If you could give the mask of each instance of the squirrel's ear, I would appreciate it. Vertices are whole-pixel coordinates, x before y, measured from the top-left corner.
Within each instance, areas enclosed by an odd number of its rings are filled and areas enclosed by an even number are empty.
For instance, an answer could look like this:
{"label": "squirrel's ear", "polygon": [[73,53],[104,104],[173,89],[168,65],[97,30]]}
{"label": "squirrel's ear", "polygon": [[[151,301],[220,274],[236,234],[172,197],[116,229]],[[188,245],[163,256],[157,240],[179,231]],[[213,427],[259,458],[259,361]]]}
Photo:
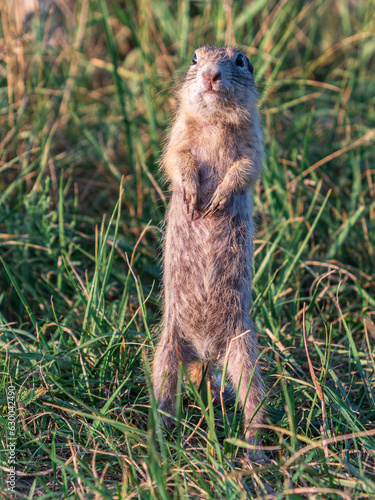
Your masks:
{"label": "squirrel's ear", "polygon": [[248,68],[249,69],[252,74],[253,72],[253,66],[248,57],[246,57],[246,60]]}

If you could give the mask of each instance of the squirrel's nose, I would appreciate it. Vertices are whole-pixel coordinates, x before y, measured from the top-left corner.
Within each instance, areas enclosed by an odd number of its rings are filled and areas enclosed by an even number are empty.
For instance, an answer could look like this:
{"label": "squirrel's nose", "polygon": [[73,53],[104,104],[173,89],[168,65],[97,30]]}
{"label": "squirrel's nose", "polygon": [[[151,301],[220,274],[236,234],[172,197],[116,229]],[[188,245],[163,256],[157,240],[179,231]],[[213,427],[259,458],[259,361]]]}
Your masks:
{"label": "squirrel's nose", "polygon": [[202,76],[205,82],[211,84],[221,79],[222,77],[221,71],[216,67],[214,66],[206,66],[202,71]]}

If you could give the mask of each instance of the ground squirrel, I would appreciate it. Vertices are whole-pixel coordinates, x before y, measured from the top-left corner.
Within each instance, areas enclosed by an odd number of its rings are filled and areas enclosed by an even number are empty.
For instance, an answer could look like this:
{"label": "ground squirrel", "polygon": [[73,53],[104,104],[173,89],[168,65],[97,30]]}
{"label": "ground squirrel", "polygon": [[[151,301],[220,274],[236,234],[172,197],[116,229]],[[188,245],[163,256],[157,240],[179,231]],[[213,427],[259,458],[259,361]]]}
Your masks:
{"label": "ground squirrel", "polygon": [[[257,336],[249,314],[252,282],[253,236],[252,198],[249,191],[259,177],[262,166],[262,139],[260,121],[257,109],[257,93],[254,81],[252,64],[242,51],[231,47],[221,48],[206,46],[196,50],[189,69],[178,93],[178,108],[162,158],[162,166],[171,186],[172,194],[166,217],[166,228],[164,258],[164,305],[162,330],[153,365],[153,387],[160,409],[174,415],[179,362],[184,365],[194,383],[198,386],[202,375],[202,363],[208,363],[207,378],[212,377],[212,364],[222,368],[227,354],[227,374],[236,390],[244,407],[246,439],[250,444],[259,443],[258,430],[253,426],[262,422],[262,409],[257,409],[265,393],[258,363]],[[167,428],[174,424],[172,419],[163,417]],[[264,458],[258,450],[256,458]]]}

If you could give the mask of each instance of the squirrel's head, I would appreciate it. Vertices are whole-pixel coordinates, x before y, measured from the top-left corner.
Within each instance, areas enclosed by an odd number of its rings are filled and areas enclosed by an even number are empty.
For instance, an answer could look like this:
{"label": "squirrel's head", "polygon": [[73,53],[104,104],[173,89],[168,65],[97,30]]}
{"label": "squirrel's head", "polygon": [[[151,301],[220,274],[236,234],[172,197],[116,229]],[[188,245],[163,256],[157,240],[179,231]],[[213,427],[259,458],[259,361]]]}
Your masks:
{"label": "squirrel's head", "polygon": [[251,119],[251,115],[256,112],[257,100],[257,92],[254,81],[252,64],[246,55],[241,50],[231,47],[219,47],[205,46],[196,50],[180,91],[180,104],[184,112],[193,117],[204,119],[239,123]]}

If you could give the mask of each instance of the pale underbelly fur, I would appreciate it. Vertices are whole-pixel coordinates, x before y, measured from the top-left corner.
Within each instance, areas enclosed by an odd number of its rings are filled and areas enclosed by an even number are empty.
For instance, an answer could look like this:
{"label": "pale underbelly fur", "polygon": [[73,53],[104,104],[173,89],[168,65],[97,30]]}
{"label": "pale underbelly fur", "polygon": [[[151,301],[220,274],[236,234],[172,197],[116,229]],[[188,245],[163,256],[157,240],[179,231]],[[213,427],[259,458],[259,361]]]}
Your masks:
{"label": "pale underbelly fur", "polygon": [[164,275],[164,324],[168,324],[180,338],[196,348],[197,352],[205,352],[212,357],[220,357],[225,349],[227,339],[235,334],[241,334],[243,330],[250,327],[249,309],[251,297],[253,226],[251,213],[252,201],[249,192],[240,192],[235,194],[226,209],[209,217],[192,221],[186,212],[181,195],[174,194],[171,201],[167,218],[167,225],[164,260],[165,264]]}

